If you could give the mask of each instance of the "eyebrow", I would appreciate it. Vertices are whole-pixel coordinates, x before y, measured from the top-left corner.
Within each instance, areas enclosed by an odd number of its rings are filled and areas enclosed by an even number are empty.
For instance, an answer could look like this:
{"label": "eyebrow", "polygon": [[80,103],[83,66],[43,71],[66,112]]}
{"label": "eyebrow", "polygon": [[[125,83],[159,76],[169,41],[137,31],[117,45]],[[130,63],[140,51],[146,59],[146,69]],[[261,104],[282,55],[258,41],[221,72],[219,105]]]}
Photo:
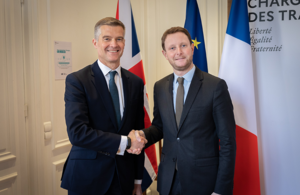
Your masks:
{"label": "eyebrow", "polygon": [[[168,46],[168,48],[173,47],[174,47],[178,44],[170,44],[172,45]],[[178,45],[182,45],[187,43],[182,42]]]}
{"label": "eyebrow", "polygon": [[[113,36],[105,35],[101,38],[111,38]],[[116,37],[116,39],[120,38],[124,39],[124,37],[122,36],[118,37]]]}

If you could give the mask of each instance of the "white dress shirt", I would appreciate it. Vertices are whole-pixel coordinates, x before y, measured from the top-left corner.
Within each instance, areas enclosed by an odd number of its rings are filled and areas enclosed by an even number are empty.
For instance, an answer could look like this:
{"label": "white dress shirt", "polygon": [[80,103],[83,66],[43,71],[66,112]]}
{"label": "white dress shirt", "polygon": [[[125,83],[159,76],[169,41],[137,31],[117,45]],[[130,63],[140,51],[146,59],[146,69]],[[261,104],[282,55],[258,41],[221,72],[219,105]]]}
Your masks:
{"label": "white dress shirt", "polygon": [[[195,72],[195,65],[193,65],[193,68],[188,72],[184,75],[181,77],[184,78],[183,86],[184,88],[184,104],[188,93],[191,82]],[[177,79],[179,76],[174,73],[173,88],[173,101],[174,111],[176,114],[176,101],[177,93],[177,89],[179,85]]]}
{"label": "white dress shirt", "polygon": [[[108,88],[109,90],[109,84],[110,76],[109,72],[114,71],[118,72],[117,73],[115,76],[115,83],[117,87],[118,91],[119,98],[120,110],[121,119],[122,121],[125,105],[123,88],[121,70],[121,66],[114,70],[112,70],[108,67],[101,63],[98,58],[98,63],[99,67],[104,75],[105,78],[107,83]],[[119,148],[117,152],[117,155],[124,155],[127,145],[127,136],[123,136],[122,134]]]}
{"label": "white dress shirt", "polygon": [[[110,76],[109,72],[112,71],[116,71],[117,73],[115,76],[115,83],[117,87],[118,91],[120,108],[121,121],[122,119],[125,106],[123,86],[122,79],[121,70],[121,66],[114,70],[112,70],[108,67],[101,63],[98,58],[97,62],[106,80],[108,88],[109,90],[109,84]],[[123,136],[122,134],[120,143],[119,148],[116,154],[118,155],[122,155],[123,156],[127,146],[127,142],[128,140],[127,136]],[[134,180],[134,183],[137,184],[141,184],[142,182],[142,180]]]}

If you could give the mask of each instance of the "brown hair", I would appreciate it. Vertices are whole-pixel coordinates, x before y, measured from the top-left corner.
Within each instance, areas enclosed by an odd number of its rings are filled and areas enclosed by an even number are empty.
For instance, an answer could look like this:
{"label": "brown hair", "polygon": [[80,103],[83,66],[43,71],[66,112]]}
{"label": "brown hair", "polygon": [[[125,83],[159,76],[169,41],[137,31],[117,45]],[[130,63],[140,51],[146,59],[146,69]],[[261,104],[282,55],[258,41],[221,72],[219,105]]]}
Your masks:
{"label": "brown hair", "polygon": [[101,33],[100,27],[104,25],[113,26],[121,26],[124,30],[125,33],[125,27],[123,23],[119,20],[115,18],[111,17],[107,17],[105,18],[104,18],[100,20],[95,24],[94,31],[94,37],[97,42],[99,37],[99,36]]}
{"label": "brown hair", "polygon": [[190,35],[188,31],[184,28],[180,27],[171,27],[171,28],[165,31],[161,39],[161,42],[163,50],[165,51],[165,41],[166,37],[170,34],[175,34],[173,33],[181,32],[185,34],[188,38],[190,42],[190,44],[192,44],[192,40]]}

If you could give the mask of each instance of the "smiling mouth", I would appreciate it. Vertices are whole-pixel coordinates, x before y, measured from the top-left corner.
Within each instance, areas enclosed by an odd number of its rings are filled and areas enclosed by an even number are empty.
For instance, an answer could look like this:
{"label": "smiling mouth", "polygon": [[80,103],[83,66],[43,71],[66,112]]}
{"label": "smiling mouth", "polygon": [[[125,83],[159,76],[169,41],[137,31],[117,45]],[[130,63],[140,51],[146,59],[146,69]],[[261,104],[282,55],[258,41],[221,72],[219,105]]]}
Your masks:
{"label": "smiling mouth", "polygon": [[115,53],[119,52],[119,50],[106,50],[109,52]]}

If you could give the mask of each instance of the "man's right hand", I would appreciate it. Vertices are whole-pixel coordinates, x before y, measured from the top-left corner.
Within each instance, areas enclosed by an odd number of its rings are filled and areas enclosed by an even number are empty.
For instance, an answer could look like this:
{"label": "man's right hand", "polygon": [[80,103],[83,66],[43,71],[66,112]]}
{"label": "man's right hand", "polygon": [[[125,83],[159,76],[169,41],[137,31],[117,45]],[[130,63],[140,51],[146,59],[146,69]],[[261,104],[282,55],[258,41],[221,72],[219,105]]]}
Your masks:
{"label": "man's right hand", "polygon": [[144,132],[141,130],[136,130],[135,133],[136,138],[138,141],[142,141],[140,140],[145,139],[147,142],[145,144],[148,142],[146,139]]}
{"label": "man's right hand", "polygon": [[147,141],[143,132],[142,130],[141,133],[142,131],[142,136],[140,133],[140,131],[139,131],[132,130],[128,135],[128,136],[131,140],[131,148],[127,150],[128,153],[135,154],[140,154],[142,150],[147,142]]}

